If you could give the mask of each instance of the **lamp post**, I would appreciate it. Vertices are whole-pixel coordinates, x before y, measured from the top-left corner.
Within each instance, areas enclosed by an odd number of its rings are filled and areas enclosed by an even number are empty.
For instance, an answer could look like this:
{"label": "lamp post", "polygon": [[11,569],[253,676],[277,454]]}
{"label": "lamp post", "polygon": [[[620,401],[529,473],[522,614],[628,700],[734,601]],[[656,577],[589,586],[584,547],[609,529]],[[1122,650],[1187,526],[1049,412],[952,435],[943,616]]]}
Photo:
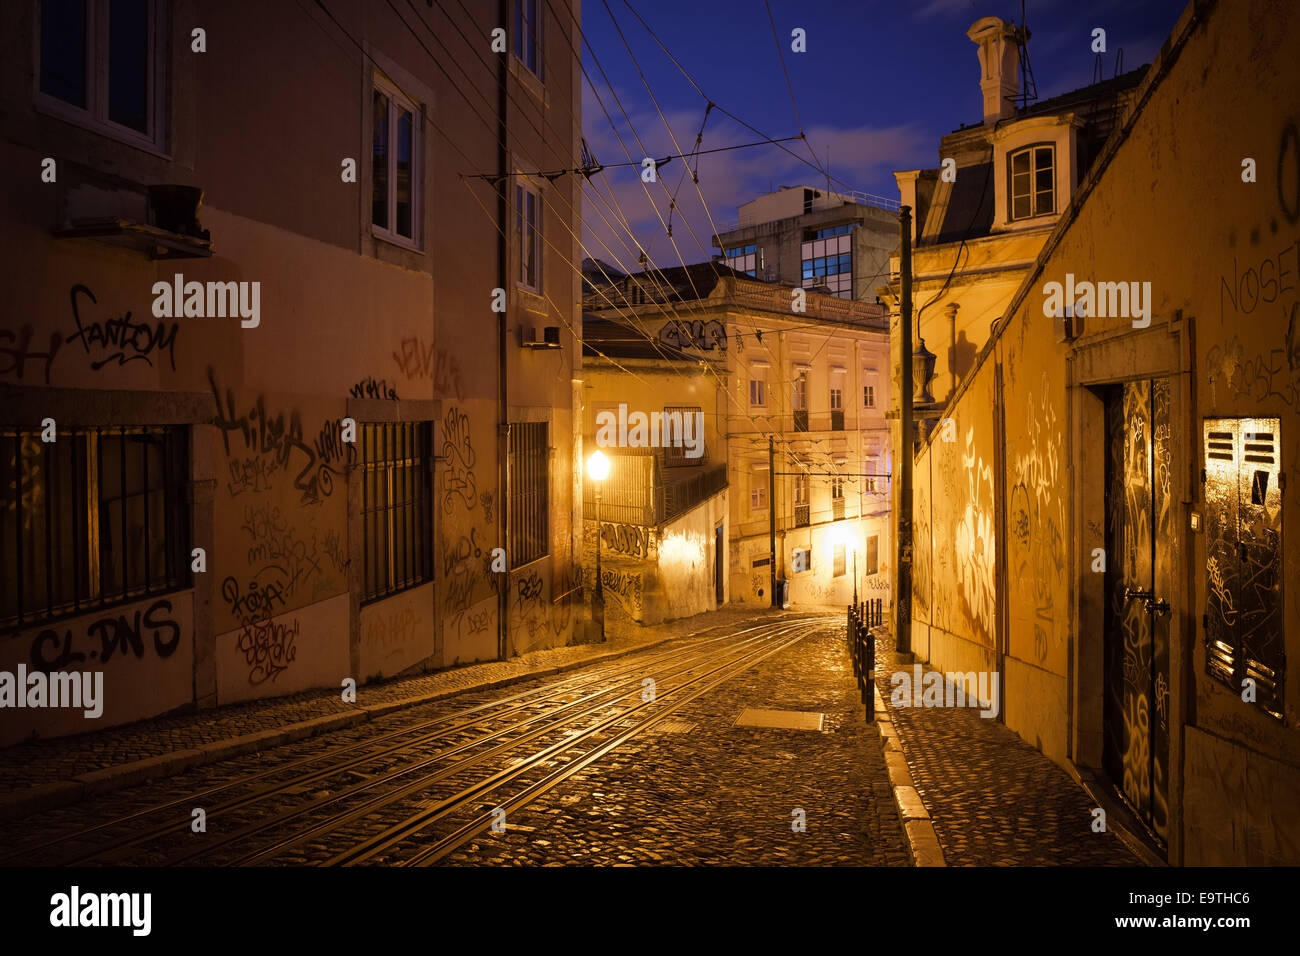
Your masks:
{"label": "lamp post", "polygon": [[592,619],[599,631],[601,642],[605,641],[603,588],[601,578],[601,530],[600,509],[602,484],[609,472],[609,461],[600,450],[595,450],[587,461],[587,473],[594,483],[596,510],[596,554],[595,585],[592,603]]}

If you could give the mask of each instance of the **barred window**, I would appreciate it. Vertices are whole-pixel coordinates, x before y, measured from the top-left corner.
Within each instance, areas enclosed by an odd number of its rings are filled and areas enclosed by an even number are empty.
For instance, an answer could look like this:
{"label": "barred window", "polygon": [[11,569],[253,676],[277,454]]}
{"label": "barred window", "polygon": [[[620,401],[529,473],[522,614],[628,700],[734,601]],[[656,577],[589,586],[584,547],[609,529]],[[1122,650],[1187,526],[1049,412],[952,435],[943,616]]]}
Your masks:
{"label": "barred window", "polygon": [[511,423],[509,433],[508,462],[509,497],[508,526],[509,556],[511,568],[518,568],[547,554],[549,550],[549,457],[548,422]]}
{"label": "barred window", "polygon": [[431,428],[428,422],[390,422],[362,424],[364,590],[362,603],[376,600],[429,581],[432,577],[431,536]]}
{"label": "barred window", "polygon": [[872,575],[878,573],[879,567],[879,550],[878,535],[871,535],[866,538],[865,547],[865,556],[863,572],[866,575]]}
{"label": "barred window", "polygon": [[833,560],[833,576],[838,577],[843,576],[846,572],[846,545],[843,543],[838,543],[834,545]]}
{"label": "barred window", "polygon": [[[662,429],[660,437],[663,444],[663,464],[670,467],[697,465],[704,463],[707,452],[704,445],[702,406],[666,406],[663,410]],[[686,428],[690,429],[690,440],[688,448]]]}
{"label": "barred window", "polygon": [[188,481],[188,432],[183,426],[60,430],[56,442],[42,443],[40,429],[0,429],[0,624],[6,627],[17,627],[188,586],[190,524],[185,492]]}

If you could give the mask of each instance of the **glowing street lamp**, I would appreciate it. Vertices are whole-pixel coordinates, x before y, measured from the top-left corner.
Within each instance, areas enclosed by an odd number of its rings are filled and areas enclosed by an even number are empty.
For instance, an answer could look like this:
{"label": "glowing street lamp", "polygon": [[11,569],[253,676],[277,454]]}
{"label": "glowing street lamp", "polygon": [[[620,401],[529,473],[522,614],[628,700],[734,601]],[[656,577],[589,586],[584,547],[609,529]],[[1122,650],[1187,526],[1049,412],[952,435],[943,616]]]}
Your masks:
{"label": "glowing street lamp", "polygon": [[596,510],[596,539],[597,543],[596,554],[595,589],[592,604],[592,617],[599,629],[601,642],[605,641],[603,588],[601,578],[601,526],[600,513],[601,491],[603,481],[607,478],[609,470],[609,461],[600,450],[595,450],[587,460],[587,473],[594,483]]}

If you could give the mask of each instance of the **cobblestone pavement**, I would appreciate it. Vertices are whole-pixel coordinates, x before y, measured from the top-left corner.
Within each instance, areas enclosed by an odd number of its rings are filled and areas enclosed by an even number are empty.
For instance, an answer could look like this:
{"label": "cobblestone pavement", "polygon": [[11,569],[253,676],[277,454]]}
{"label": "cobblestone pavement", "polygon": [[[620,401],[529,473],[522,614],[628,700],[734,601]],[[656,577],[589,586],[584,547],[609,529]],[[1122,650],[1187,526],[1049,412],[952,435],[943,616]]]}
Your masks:
{"label": "cobblestone pavement", "polygon": [[[877,634],[876,683],[893,720],[916,788],[928,809],[948,866],[1004,866],[1031,865],[1133,866],[1142,864],[1113,832],[1092,832],[1092,804],[1087,794],[1065,771],[994,718],[980,718],[978,708],[894,707],[890,702],[890,673],[913,665],[898,662],[892,634]],[[923,664],[923,673],[933,669]]]}
{"label": "cobblestone pavement", "polygon": [[[481,835],[447,858],[446,863],[468,865],[772,864],[777,865],[907,865],[909,860],[875,728],[865,723],[844,646],[842,626],[832,623],[686,704],[662,725],[627,742],[511,816],[505,833]],[[484,689],[456,694],[306,740],[202,766],[170,778],[106,794],[0,825],[0,844],[20,854],[5,863],[60,863],[103,845],[113,849],[90,862],[147,865],[170,861],[206,842],[189,831],[192,807],[207,807],[208,838],[221,837],[355,785],[371,785],[381,776],[433,751],[481,735],[485,729],[452,732],[436,745],[422,744],[313,783],[305,781],[256,804],[219,809],[221,804],[254,792],[250,776],[316,755],[335,757],[335,749],[358,742],[373,751],[377,735],[418,729],[422,722],[534,689],[622,669],[639,686],[642,664],[661,654],[670,661],[707,644],[716,632],[549,677],[518,682],[505,691]],[[422,791],[367,818],[353,829],[311,838],[272,860],[279,865],[322,863],[364,834],[372,834],[436,800],[436,791]],[[821,712],[825,719],[821,732],[733,726],[743,707]],[[305,817],[265,832],[251,842],[220,848],[194,862],[207,865],[230,864],[251,850],[301,831]],[[173,810],[101,833],[83,835],[84,828],[176,799]],[[122,838],[144,834],[161,821],[177,829],[164,839],[118,850]],[[520,754],[541,747],[541,741],[492,759],[496,767],[509,768]],[[566,698],[562,695],[528,707],[525,718]],[[805,832],[792,829],[796,807],[804,812]],[[216,796],[203,792],[230,782],[237,786]],[[42,850],[33,847],[61,836],[69,839]],[[489,771],[480,767],[471,776],[479,780]]]}
{"label": "cobblestone pavement", "polygon": [[0,750],[0,794],[67,780],[78,775],[190,749],[315,718],[342,714],[361,705],[381,704],[435,694],[451,694],[487,684],[500,683],[533,673],[581,663],[595,655],[624,651],[710,627],[748,619],[756,613],[752,607],[729,607],[721,610],[646,628],[612,614],[607,619],[607,642],[539,650],[518,657],[363,685],[358,690],[356,705],[342,702],[339,690],[314,690],[277,698],[167,716],[87,734],[20,744]]}
{"label": "cobblestone pavement", "polygon": [[[448,858],[448,863],[475,865],[906,865],[910,862],[875,728],[866,724],[844,644],[843,628],[832,626],[768,659],[674,714],[673,728],[640,736],[513,816],[505,833],[483,836]],[[823,713],[822,732],[733,726],[745,707]],[[805,811],[806,832],[794,832],[795,809]]]}

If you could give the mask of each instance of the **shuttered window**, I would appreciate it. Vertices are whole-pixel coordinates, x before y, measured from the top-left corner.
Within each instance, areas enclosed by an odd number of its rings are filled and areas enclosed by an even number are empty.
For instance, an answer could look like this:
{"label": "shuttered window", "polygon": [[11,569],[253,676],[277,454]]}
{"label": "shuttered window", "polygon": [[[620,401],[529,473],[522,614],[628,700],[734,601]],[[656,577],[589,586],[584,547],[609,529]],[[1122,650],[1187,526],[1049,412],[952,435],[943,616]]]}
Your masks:
{"label": "shuttered window", "polygon": [[1204,422],[1205,469],[1206,611],[1204,619],[1207,672],[1248,703],[1253,690],[1254,704],[1280,720],[1283,712],[1285,665],[1283,616],[1282,529],[1280,474],[1280,421],[1276,419],[1212,419]]}

